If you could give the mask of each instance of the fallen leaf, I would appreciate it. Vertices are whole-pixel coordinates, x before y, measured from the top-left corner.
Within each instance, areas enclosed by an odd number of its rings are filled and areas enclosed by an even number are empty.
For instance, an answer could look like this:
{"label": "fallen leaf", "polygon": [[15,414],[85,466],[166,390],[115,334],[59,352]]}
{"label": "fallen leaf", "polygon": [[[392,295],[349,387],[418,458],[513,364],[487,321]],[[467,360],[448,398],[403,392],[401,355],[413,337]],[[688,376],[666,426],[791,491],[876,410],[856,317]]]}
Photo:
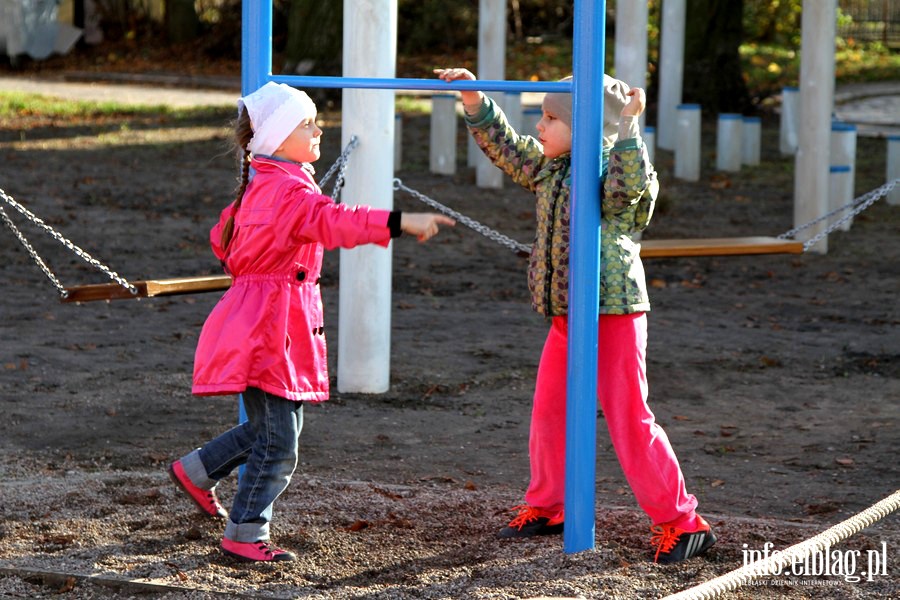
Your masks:
{"label": "fallen leaf", "polygon": [[715,487],[719,487],[725,484],[725,481],[720,479],[715,479],[717,480],[712,481],[710,485],[715,488]]}
{"label": "fallen leaf", "polygon": [[369,527],[368,521],[364,520],[358,520],[348,527],[344,529],[347,531],[354,532],[360,531]]}
{"label": "fallen leaf", "polygon": [[62,594],[67,593],[71,591],[75,588],[76,580],[74,577],[67,577],[65,581],[61,587],[57,591],[58,594]]}
{"label": "fallen leaf", "polygon": [[851,466],[854,464],[854,460],[852,458],[844,457],[842,458],[837,458],[835,462],[843,466]]}

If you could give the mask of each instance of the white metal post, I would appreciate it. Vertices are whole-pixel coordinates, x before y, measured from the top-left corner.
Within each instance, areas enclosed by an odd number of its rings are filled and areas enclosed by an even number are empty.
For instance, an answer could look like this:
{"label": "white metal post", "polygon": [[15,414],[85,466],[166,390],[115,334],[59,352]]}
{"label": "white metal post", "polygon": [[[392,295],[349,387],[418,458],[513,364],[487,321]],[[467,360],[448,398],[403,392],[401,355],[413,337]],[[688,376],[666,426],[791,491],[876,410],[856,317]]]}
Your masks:
{"label": "white metal post", "polygon": [[857,137],[857,126],[851,123],[837,121],[833,121],[831,125],[830,144],[830,165],[845,165],[850,167],[849,175],[851,200],[855,192],[855,172]]}
{"label": "white metal post", "polygon": [[[632,87],[647,89],[648,43],[648,2],[617,2],[615,49],[615,76]],[[640,116],[641,130],[645,128],[645,113]]]}
{"label": "white metal post", "polygon": [[[836,18],[837,0],[804,0],[802,7],[801,54],[800,77],[798,145],[795,160],[794,226],[806,224],[826,214],[829,200],[830,134],[834,92]],[[826,229],[827,224],[823,222],[809,227],[798,234],[805,242]],[[809,249],[819,253],[827,253],[827,237]]]}
{"label": "white metal post", "polygon": [[402,161],[402,142],[403,120],[402,115],[398,113],[395,117],[394,148],[394,171],[395,173],[401,169]]}
{"label": "white metal post", "polygon": [[760,164],[761,152],[761,118],[756,116],[745,116],[742,120],[742,132],[741,136],[742,146],[742,164],[752,166],[756,166]]}
{"label": "white metal post", "polygon": [[[831,212],[847,206],[853,198],[853,189],[852,170],[849,165],[843,164],[841,165],[831,165],[829,169],[829,194],[828,211]],[[852,224],[852,217],[844,221],[839,228],[840,231],[849,231]],[[847,217],[849,211],[845,210],[836,214],[832,219],[835,220]]]}
{"label": "white metal post", "polygon": [[722,113],[718,115],[717,128],[717,142],[716,165],[717,170],[733,172],[737,172],[741,169],[743,149],[742,139],[743,119],[741,115],[736,113]]}
{"label": "white metal post", "polygon": [[[389,389],[391,308],[391,251],[371,244],[350,250],[340,250],[340,279],[337,378],[339,392],[383,393]],[[342,147],[349,143],[351,136],[358,135],[360,142],[352,157],[352,168],[348,169],[342,199],[349,203],[365,203],[377,208],[393,209],[394,107],[395,91],[389,90],[344,89],[343,94],[342,117]],[[344,0],[343,76],[395,78],[397,24],[397,0]]]}
{"label": "white metal post", "polygon": [[686,0],[663,0],[662,11],[660,62],[660,83],[657,134],[657,146],[664,149],[671,150],[675,149],[677,130],[677,108],[682,98],[683,69],[686,13]]}
{"label": "white metal post", "polygon": [[643,140],[648,153],[648,157],[651,164],[653,164],[655,159],[656,137],[656,128],[652,126],[645,126],[643,129]]}
{"label": "white metal post", "polygon": [[800,120],[799,88],[793,86],[783,87],[782,94],[782,102],[780,118],[779,141],[779,148],[782,155],[788,156],[796,154],[798,143],[798,128]]}
{"label": "white metal post", "polygon": [[701,165],[700,151],[701,147],[701,106],[697,104],[680,104],[676,109],[676,118],[677,124],[675,144],[675,163],[674,174],[676,178],[692,181],[698,181],[700,177]]}
{"label": "white metal post", "polygon": [[[506,26],[506,0],[479,0],[478,66],[476,75],[480,79],[505,80]],[[476,146],[474,156],[476,175],[476,185],[481,188],[494,189],[502,188],[504,174],[488,160]],[[504,104],[504,98],[502,92],[492,96],[502,108]]]}
{"label": "white metal post", "polygon": [[453,175],[456,171],[456,151],[458,124],[458,117],[456,111],[457,98],[455,93],[451,94],[434,94],[431,98],[430,138],[429,164],[431,173],[446,175]]}
{"label": "white metal post", "polygon": [[[900,135],[893,135],[888,137],[887,141],[886,162],[886,184],[896,179],[900,178]],[[900,183],[892,189],[887,196],[888,204],[893,206],[900,205]]]}

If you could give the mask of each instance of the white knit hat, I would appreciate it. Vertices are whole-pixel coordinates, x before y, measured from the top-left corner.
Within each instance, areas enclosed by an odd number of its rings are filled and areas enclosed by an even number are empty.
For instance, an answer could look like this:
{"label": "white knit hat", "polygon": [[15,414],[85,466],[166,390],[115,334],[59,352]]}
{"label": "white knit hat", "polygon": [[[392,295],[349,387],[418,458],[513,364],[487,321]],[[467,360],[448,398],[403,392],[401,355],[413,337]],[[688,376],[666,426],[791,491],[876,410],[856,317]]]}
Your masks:
{"label": "white knit hat", "polygon": [[[608,75],[604,74],[603,86],[604,90],[603,147],[608,148],[614,144],[618,136],[618,125],[621,112],[629,100],[627,94],[630,89],[627,84]],[[571,128],[572,122],[572,94],[564,92],[552,92],[546,94],[543,103],[544,108],[548,109],[558,118],[564,122]],[[572,81],[572,76],[561,79],[560,81]]]}
{"label": "white knit hat", "polygon": [[250,152],[255,155],[272,155],[297,126],[305,119],[315,119],[317,113],[315,105],[306,93],[285,84],[269,82],[256,91],[237,100],[239,113],[245,106],[249,114],[254,135],[248,145]]}

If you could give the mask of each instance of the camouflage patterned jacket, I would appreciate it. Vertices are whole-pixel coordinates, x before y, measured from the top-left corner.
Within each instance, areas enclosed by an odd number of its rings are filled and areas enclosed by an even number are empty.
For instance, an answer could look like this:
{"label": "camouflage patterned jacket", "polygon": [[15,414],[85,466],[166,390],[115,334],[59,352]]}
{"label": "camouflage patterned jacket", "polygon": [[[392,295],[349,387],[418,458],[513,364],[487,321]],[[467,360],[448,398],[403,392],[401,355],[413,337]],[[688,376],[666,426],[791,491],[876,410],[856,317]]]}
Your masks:
{"label": "camouflage patterned jacket", "polygon": [[[492,162],[519,184],[536,194],[537,229],[529,261],[528,280],[534,311],[549,317],[566,315],[568,311],[569,260],[569,198],[571,175],[571,154],[566,154],[551,160],[544,156],[540,142],[531,136],[520,136],[509,124],[503,112],[492,99],[487,97],[477,115],[466,117],[466,122],[476,142]],[[631,234],[645,229],[651,218],[658,189],[658,181],[641,138],[619,140],[611,149],[607,170],[601,174],[601,233],[600,314],[627,314],[651,310],[640,253],[640,245],[632,240]]]}

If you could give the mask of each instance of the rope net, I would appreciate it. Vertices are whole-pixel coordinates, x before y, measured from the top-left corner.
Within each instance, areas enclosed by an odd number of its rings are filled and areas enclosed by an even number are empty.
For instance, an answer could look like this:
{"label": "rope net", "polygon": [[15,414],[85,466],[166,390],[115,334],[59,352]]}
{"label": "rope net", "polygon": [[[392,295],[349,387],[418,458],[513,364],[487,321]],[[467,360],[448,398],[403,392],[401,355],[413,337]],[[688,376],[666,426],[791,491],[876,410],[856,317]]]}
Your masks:
{"label": "rope net", "polygon": [[783,572],[785,567],[803,561],[812,554],[820,552],[857,533],[900,508],[900,489],[891,495],[854,516],[809,539],[789,547],[782,551],[772,553],[767,558],[750,563],[726,574],[699,585],[666,597],[662,600],[710,600],[750,582],[757,578]]}

